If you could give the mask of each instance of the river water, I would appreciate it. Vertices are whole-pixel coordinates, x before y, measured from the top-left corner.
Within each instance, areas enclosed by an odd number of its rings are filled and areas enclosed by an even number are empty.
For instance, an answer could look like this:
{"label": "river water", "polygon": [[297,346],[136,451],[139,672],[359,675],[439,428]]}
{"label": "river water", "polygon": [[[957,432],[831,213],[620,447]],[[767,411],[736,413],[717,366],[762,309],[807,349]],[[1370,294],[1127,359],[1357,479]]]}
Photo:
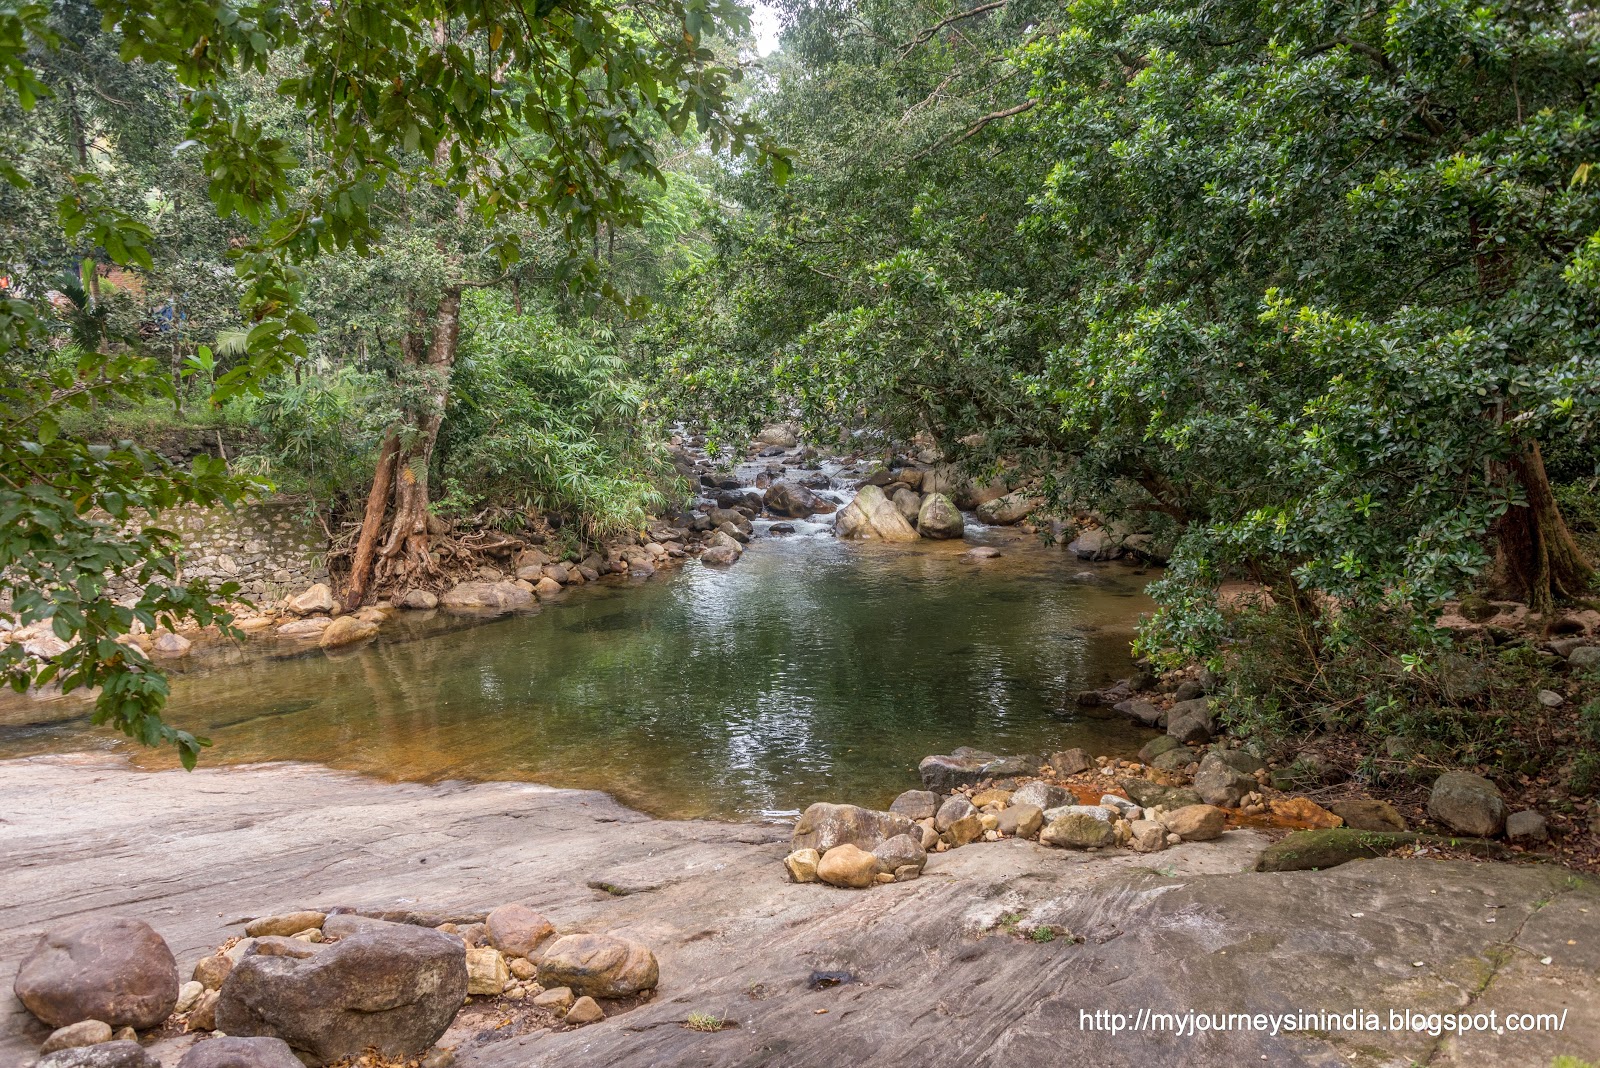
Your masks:
{"label": "river water", "polygon": [[[1000,753],[1045,752],[1078,744],[1097,754],[1132,755],[1150,734],[1121,721],[1078,718],[1073,693],[1129,673],[1128,646],[1140,613],[1150,610],[1143,574],[1121,564],[1088,565],[1012,532],[995,531],[983,539],[1003,546],[1004,556],[982,564],[959,558],[974,541],[887,546],[817,537],[759,538],[731,569],[715,569],[695,561],[642,582],[602,580],[532,614],[482,622],[404,614],[374,645],[338,656],[320,652],[196,664],[174,675],[168,720],[214,741],[201,760],[209,765],[302,759],[398,780],[523,780],[605,790],[641,810],[667,817],[781,818],[817,800],[881,805],[916,782],[921,757],[968,744]],[[146,751],[89,724],[84,700],[9,698],[0,704],[0,758],[85,749],[124,751],[141,766],[169,767],[171,755]]]}

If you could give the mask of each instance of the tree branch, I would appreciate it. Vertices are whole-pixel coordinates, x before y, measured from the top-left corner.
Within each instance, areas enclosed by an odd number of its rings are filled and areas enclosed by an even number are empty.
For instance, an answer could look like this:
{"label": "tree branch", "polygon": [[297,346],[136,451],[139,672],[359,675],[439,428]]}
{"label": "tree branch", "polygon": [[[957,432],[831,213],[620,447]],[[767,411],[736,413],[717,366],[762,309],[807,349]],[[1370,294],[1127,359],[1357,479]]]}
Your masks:
{"label": "tree branch", "polygon": [[902,59],[916,48],[930,40],[941,30],[951,24],[993,10],[1007,6],[1009,0],[992,0],[992,2],[947,17],[920,33],[904,46],[900,54]]}
{"label": "tree branch", "polygon": [[1037,100],[1030,99],[1021,104],[988,113],[980,118],[960,135],[952,140],[948,138],[941,138],[911,157],[912,162],[919,160],[946,144],[958,144],[973,137],[992,122],[1026,112],[1036,106]]}

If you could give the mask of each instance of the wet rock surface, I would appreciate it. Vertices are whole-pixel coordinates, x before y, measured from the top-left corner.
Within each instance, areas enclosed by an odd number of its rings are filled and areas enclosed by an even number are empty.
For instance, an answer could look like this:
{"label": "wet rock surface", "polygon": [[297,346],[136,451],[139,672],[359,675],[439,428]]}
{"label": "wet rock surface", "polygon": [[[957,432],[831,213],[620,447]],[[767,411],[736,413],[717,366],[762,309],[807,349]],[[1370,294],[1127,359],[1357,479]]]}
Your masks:
{"label": "wet rock surface", "polygon": [[[788,882],[780,860],[791,850],[785,828],[648,820],[596,794],[512,784],[418,786],[375,783],[299,766],[142,775],[97,758],[53,758],[0,765],[0,968],[11,969],[39,933],[71,914],[145,914],[173,947],[185,972],[230,933],[229,920],[302,907],[426,908],[465,918],[519,900],[560,926],[643,941],[660,957],[658,997],[586,1026],[520,1035],[457,1049],[456,1066],[857,1064],[883,1066],[1060,1064],[1062,1054],[1106,1068],[1175,1064],[1349,1065],[1349,1044],[1335,1035],[1232,1032],[1185,1037],[1084,1028],[1080,1011],[1261,1011],[1401,1006],[1420,1011],[1568,1011],[1561,1033],[1453,1038],[1388,1032],[1360,1036],[1372,1064],[1424,1062],[1436,1068],[1521,1068],[1600,1049],[1600,890],[1560,869],[1427,860],[1361,859],[1324,872],[1248,873],[1266,840],[1252,831],[1230,830],[1213,842],[1181,843],[1153,857],[1126,851],[1090,853],[1013,840],[929,855],[925,877],[857,893]],[[11,1000],[0,1002],[0,1063],[30,1065],[47,1031]],[[591,872],[626,869],[654,888],[619,899],[586,885]],[[709,1036],[682,1026],[687,1013],[716,1011],[738,1025]],[[1005,933],[1006,917],[1071,935],[1043,943]],[[167,1068],[196,1040],[174,1036],[151,1047]],[[150,810],[167,812],[161,836],[149,833]],[[817,973],[844,973],[850,981],[811,985]],[[907,1006],[937,1004],[945,1013],[908,1012]]]}

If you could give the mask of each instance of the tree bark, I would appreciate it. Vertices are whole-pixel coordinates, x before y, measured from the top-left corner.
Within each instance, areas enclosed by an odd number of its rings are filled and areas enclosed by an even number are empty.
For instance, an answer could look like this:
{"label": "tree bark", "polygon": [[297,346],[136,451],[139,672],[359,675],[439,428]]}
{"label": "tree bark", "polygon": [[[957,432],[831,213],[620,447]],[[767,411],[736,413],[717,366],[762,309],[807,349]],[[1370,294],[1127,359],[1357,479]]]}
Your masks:
{"label": "tree bark", "polygon": [[1504,595],[1528,603],[1535,612],[1548,616],[1558,598],[1571,600],[1586,597],[1595,574],[1594,564],[1587,560],[1568,529],[1553,496],[1538,443],[1530,440],[1506,463],[1508,475],[1522,486],[1527,503],[1511,507],[1500,519],[1497,530],[1497,575]]}
{"label": "tree bark", "polygon": [[395,467],[399,449],[398,431],[391,431],[384,440],[366,505],[361,529],[353,560],[351,572],[344,599],[345,611],[353,611],[363,603],[374,571],[379,540],[383,530],[383,521],[387,513]]}

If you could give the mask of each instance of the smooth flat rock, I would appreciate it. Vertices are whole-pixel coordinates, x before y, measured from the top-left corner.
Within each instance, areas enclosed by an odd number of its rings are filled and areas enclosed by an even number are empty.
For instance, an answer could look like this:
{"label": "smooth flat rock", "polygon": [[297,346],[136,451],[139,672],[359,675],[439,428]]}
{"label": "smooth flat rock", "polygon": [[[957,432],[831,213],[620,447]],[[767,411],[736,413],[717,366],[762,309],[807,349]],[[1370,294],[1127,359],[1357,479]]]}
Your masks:
{"label": "smooth flat rock", "polygon": [[[143,915],[171,944],[184,971],[240,927],[228,921],[292,909],[435,907],[468,916],[520,901],[566,932],[610,933],[649,945],[660,961],[657,997],[591,1026],[461,1045],[457,1068],[516,1068],[855,1064],[886,1068],[985,1068],[1082,1063],[1102,1068],[1263,1065],[1349,1067],[1350,1036],[1235,1031],[1186,1036],[1086,1028],[1079,1012],[1189,1011],[1275,1012],[1383,1007],[1568,1012],[1562,1032],[1438,1040],[1409,1032],[1359,1035],[1364,1066],[1428,1062],[1432,1068],[1547,1068],[1558,1054],[1589,1057],[1600,1041],[1600,889],[1560,868],[1429,860],[1361,859],[1324,872],[1248,873],[1266,840],[1247,829],[1149,854],[1057,850],[1016,838],[930,855],[924,878],[853,893],[789,882],[781,861],[791,847],[783,830],[718,823],[648,820],[599,794],[518,784],[386,784],[299,765],[142,774],[104,756],[0,762],[0,990],[38,931],[72,915]],[[586,873],[629,862],[679,874],[653,891],[615,898],[584,886]],[[0,1063],[29,1065],[46,1031],[0,996]],[[1007,916],[1072,933],[1040,945],[1000,931]],[[707,1006],[739,1024],[711,1036],[682,1027],[684,1015]],[[853,981],[811,989],[815,971],[847,971]],[[193,1039],[157,1044],[168,1068]]]}

